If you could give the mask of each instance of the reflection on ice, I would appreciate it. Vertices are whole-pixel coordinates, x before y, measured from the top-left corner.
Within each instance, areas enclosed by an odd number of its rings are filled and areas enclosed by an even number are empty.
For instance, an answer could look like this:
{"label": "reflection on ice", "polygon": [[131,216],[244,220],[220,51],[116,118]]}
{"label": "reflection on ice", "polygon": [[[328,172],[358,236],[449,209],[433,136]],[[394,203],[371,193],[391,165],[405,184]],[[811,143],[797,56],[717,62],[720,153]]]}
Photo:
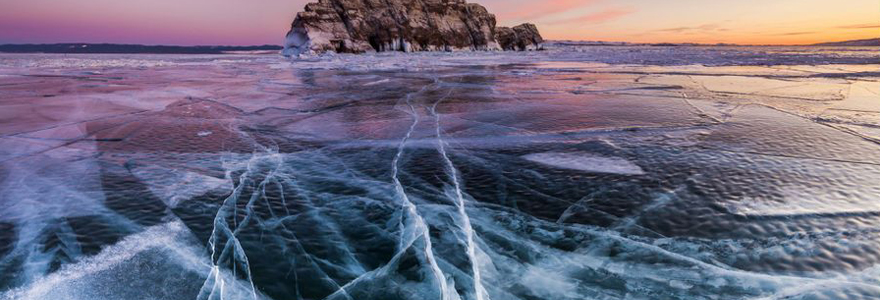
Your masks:
{"label": "reflection on ice", "polygon": [[265,55],[194,56],[38,55],[0,55],[0,247],[0,299],[763,299],[831,299],[880,297],[880,206],[878,123],[876,49],[704,47],[592,47],[557,45],[538,53],[438,53],[311,57],[291,62]]}

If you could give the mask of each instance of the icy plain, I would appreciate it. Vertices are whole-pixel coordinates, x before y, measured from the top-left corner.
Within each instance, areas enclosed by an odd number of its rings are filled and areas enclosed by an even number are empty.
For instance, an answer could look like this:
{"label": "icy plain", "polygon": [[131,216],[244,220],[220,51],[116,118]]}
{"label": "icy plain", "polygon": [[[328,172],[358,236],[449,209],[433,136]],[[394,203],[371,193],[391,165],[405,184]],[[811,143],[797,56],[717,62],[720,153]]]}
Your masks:
{"label": "icy plain", "polygon": [[602,47],[551,45],[548,51],[520,53],[501,52],[335,55],[288,60],[278,55],[0,55],[0,299],[810,299],[880,299],[880,49],[796,47]]}

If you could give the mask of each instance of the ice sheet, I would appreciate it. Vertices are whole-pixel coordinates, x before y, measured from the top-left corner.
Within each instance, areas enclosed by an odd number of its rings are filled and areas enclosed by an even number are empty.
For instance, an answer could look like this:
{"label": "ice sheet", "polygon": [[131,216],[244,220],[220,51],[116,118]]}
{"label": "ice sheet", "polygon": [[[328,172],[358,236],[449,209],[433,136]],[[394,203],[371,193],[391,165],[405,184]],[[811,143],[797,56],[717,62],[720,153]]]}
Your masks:
{"label": "ice sheet", "polygon": [[834,299],[879,297],[880,259],[880,145],[874,135],[880,110],[874,109],[879,53],[876,48],[732,47],[596,47],[550,44],[547,51],[333,55],[289,59],[276,55],[0,55],[0,299],[666,299]]}

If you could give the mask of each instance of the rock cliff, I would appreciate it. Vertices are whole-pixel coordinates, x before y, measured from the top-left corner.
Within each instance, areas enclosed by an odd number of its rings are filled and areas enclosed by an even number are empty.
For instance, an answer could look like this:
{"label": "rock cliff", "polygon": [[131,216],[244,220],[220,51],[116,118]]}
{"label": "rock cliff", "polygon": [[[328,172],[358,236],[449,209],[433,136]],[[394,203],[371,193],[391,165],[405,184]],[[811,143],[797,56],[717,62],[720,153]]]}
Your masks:
{"label": "rock cliff", "polygon": [[495,31],[495,38],[500,47],[504,50],[515,50],[519,51],[534,50],[539,50],[543,49],[543,39],[534,24],[526,23],[511,28],[505,27],[498,27]]}
{"label": "rock cliff", "polygon": [[525,24],[512,28],[501,28],[504,32],[504,46],[498,45],[495,16],[481,5],[460,0],[320,0],[314,3],[308,3],[303,12],[298,13],[286,38],[284,55],[331,52],[344,53],[361,53],[375,51],[447,51],[470,50],[532,50],[540,48],[541,37],[534,25]]}

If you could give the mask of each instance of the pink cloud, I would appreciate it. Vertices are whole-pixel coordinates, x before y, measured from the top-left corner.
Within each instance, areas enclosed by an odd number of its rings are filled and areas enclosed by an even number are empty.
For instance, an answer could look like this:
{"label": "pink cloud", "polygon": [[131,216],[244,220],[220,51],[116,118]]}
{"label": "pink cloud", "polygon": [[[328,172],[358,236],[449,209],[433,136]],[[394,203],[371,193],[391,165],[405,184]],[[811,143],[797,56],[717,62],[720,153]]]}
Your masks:
{"label": "pink cloud", "polygon": [[578,17],[549,22],[548,24],[563,24],[567,23],[588,24],[597,24],[615,20],[634,13],[638,11],[637,9],[630,7],[619,7],[615,8],[612,8]]}
{"label": "pink cloud", "polygon": [[530,1],[529,3],[520,5],[513,11],[499,13],[500,16],[505,19],[529,19],[529,20],[564,12],[581,7],[594,4],[602,0],[549,0],[547,1]]}

